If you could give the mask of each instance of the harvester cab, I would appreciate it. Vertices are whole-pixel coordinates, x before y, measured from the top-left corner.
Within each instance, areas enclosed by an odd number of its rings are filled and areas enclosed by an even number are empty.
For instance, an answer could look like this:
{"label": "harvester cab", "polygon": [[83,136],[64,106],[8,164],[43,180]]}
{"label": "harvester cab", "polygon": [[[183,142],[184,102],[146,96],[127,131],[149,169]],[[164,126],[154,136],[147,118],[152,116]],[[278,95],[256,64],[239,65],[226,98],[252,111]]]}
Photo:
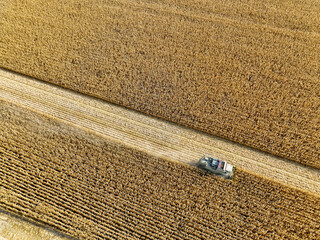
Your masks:
{"label": "harvester cab", "polygon": [[232,179],[233,173],[233,166],[225,161],[219,160],[205,155],[199,160],[198,165],[199,167],[215,174],[216,175],[222,176],[224,178],[228,179]]}

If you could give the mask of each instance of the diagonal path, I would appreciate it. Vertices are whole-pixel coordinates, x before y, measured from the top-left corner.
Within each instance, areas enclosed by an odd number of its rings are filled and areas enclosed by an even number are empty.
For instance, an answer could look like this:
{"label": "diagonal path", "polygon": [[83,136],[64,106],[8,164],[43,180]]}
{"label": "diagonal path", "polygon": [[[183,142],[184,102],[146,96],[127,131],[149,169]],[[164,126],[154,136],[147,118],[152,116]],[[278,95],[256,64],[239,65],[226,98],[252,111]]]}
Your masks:
{"label": "diagonal path", "polygon": [[265,153],[191,129],[187,128],[149,116],[87,96],[80,94],[2,69],[0,69],[0,98],[29,108],[42,113],[68,122],[114,140],[122,142],[130,146],[156,156],[188,164],[195,165],[202,155],[207,154],[227,161],[235,166],[244,170],[304,191],[320,195],[320,171],[309,167],[303,166],[294,162]]}
{"label": "diagonal path", "polygon": [[52,230],[45,227],[42,227],[27,220],[13,215],[6,212],[0,210],[0,240],[13,240],[17,239],[22,240],[41,240],[45,239],[56,240],[66,240],[71,238],[62,235]]}

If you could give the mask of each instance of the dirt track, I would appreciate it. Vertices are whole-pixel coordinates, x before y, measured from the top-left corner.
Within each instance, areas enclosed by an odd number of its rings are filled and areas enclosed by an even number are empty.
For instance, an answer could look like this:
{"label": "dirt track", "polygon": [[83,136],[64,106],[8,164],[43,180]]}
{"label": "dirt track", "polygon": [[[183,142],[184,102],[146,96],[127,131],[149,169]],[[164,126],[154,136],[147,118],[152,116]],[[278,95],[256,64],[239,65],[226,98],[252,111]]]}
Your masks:
{"label": "dirt track", "polygon": [[228,181],[187,165],[152,156],[104,137],[88,132],[77,127],[0,100],[0,207],[28,218],[45,224],[68,235],[83,239],[210,239],[214,238],[241,239],[318,239],[320,235],[320,198],[252,175],[239,169],[235,181]]}
{"label": "dirt track", "polygon": [[311,0],[300,1],[241,1],[237,0],[209,1],[134,0],[94,1],[95,2],[71,0],[62,5],[59,1],[34,0],[30,1],[12,1],[4,8],[0,18],[0,66],[32,76],[150,114],[282,156],[320,169],[320,87],[319,83],[320,35],[319,2]]}
{"label": "dirt track", "polygon": [[320,195],[320,174],[319,170],[306,167],[296,163],[239,145],[224,140],[173,124],[120,107],[47,84],[0,69],[0,98],[14,102],[53,117],[64,120],[113,140],[117,141],[154,156],[195,165],[199,158],[204,154],[208,154],[232,163],[236,167],[295,188]]}
{"label": "dirt track", "polygon": [[0,240],[65,240],[72,239],[64,237],[57,233],[43,227],[41,227],[30,222],[12,215],[6,212],[0,210]]}

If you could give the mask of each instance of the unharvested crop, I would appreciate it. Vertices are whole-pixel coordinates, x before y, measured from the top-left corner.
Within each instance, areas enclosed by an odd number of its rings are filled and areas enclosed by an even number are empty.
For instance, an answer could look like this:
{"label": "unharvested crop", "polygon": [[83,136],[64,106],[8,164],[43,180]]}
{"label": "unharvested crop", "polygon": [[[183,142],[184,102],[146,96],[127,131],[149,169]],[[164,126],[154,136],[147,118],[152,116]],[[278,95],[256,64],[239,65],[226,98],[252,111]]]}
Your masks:
{"label": "unharvested crop", "polygon": [[156,158],[147,154],[89,133],[79,128],[0,100],[0,207],[48,225],[69,235],[83,239],[209,239],[217,238],[244,239],[318,239],[320,235],[320,196],[310,195],[240,171],[234,181],[226,181],[191,167]]}
{"label": "unharvested crop", "polygon": [[235,0],[213,1],[173,1],[169,0],[153,1],[86,1],[72,0],[67,2],[34,0],[30,1],[10,1],[0,13],[0,66],[29,75],[150,114],[248,145],[315,167],[320,168],[320,103],[319,96],[320,22],[319,18],[320,6],[317,1],[307,0],[302,2],[282,1],[243,1]]}

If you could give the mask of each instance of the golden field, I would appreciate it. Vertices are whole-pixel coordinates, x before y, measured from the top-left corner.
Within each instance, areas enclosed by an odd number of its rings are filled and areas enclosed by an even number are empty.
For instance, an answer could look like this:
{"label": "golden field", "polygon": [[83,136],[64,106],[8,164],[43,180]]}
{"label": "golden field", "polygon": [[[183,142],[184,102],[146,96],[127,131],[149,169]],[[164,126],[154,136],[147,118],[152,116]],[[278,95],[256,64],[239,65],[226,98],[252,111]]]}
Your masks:
{"label": "golden field", "polygon": [[6,102],[0,101],[0,137],[1,141],[0,154],[0,207],[40,223],[73,237],[84,239],[210,239],[214,238],[225,239],[317,239],[320,235],[319,229],[320,201],[319,196],[308,194],[239,170],[234,181],[228,181],[189,166],[158,158],[103,138],[74,126]]}
{"label": "golden field", "polygon": [[[106,0],[88,1],[0,0],[0,239],[14,237],[11,229],[2,224],[2,210],[78,239],[311,239],[320,239],[320,64],[320,3],[312,0],[296,1],[210,0]],[[235,178],[230,182],[193,166],[204,153],[236,165]],[[39,228],[30,228],[30,233],[37,232],[39,237],[46,233]]]}
{"label": "golden field", "polygon": [[319,17],[320,7],[318,1],[270,1],[266,2],[233,0],[217,1],[199,1],[145,0],[127,1],[121,0],[92,2],[73,0],[67,2],[34,0],[22,1],[6,1],[0,16],[0,66],[103,99],[215,135],[269,152],[319,169],[320,135],[319,65],[320,53]]}

